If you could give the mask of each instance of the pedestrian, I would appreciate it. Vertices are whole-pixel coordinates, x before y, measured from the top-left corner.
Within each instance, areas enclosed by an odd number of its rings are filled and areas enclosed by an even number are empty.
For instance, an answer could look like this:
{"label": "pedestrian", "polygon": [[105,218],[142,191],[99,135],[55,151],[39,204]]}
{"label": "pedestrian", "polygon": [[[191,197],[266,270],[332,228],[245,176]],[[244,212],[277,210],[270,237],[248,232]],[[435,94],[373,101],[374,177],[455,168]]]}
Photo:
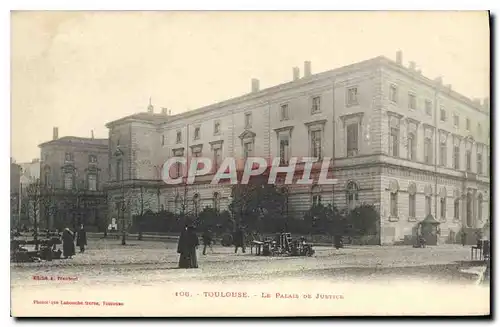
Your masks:
{"label": "pedestrian", "polygon": [[461,234],[461,240],[462,246],[465,246],[466,244],[466,233],[464,229]]}
{"label": "pedestrian", "polygon": [[204,247],[203,248],[203,255],[206,255],[206,252],[208,246],[213,254],[214,253],[212,245],[212,234],[211,230],[207,228],[204,232],[202,236],[203,243]]}
{"label": "pedestrian", "polygon": [[68,228],[65,228],[62,235],[63,251],[63,256],[66,258],[71,258],[75,253],[74,235],[72,231]]}
{"label": "pedestrian", "polygon": [[82,224],[77,232],[76,243],[80,248],[80,253],[84,253],[85,251],[85,247],[87,244],[87,239],[86,232],[84,228],[84,225]]}
{"label": "pedestrian", "polygon": [[199,245],[199,241],[197,235],[196,235],[194,226],[188,224],[181,233],[179,240],[177,251],[180,255],[179,264],[179,268],[198,268],[197,258],[196,254],[196,250]]}
{"label": "pedestrian", "polygon": [[242,227],[240,227],[235,231],[233,239],[233,243],[235,247],[235,253],[237,253],[239,247],[240,248],[241,247],[242,248],[242,252],[245,253],[245,238],[244,231]]}

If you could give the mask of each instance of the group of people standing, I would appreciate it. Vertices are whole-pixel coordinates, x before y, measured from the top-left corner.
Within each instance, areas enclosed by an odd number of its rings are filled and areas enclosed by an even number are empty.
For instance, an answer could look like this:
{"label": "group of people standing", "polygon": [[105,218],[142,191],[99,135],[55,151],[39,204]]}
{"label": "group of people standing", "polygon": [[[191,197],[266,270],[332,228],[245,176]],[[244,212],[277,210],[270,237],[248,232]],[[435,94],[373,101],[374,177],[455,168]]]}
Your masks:
{"label": "group of people standing", "polygon": [[87,237],[84,225],[80,225],[79,229],[76,231],[76,235],[71,229],[65,228],[62,234],[62,238],[63,256],[66,258],[72,258],[72,256],[76,254],[75,240],[76,240],[76,244],[80,249],[80,253],[85,253],[85,247],[87,244]]}
{"label": "group of people standing", "polygon": [[[180,235],[177,249],[177,253],[180,254],[179,264],[179,268],[198,268],[197,257],[196,251],[199,245],[199,240],[196,232],[196,228],[191,224],[188,223]],[[235,253],[237,253],[240,247],[245,254],[245,234],[243,228],[238,228],[233,234],[233,243],[235,247]],[[207,228],[202,234],[203,248],[202,254],[207,255],[207,249],[210,249],[212,253],[214,252],[212,246],[213,242],[213,238],[211,230]]]}

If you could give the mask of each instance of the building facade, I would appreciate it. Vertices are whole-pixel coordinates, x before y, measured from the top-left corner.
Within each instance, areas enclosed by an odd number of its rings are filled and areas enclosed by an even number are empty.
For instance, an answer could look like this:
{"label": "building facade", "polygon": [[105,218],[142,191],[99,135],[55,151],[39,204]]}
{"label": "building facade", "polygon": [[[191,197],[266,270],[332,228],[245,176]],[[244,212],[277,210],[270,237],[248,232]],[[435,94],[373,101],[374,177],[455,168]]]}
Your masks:
{"label": "building facade", "polygon": [[[297,186],[289,189],[289,213],[300,218],[318,198],[323,203],[332,203],[339,209],[351,209],[362,203],[373,203],[380,211],[380,243],[391,244],[415,234],[418,222],[431,213],[440,223],[440,240],[453,242],[462,228],[473,232],[481,227],[489,217],[490,184],[489,99],[471,100],[453,90],[451,86],[443,84],[442,79],[431,80],[422,75],[413,62],[407,67],[402,64],[402,53],[398,52],[396,61],[379,57],[318,74],[311,74],[311,62],[305,62],[304,75],[300,77],[298,68],[293,68],[293,81],[260,91],[258,80],[252,80],[251,92],[243,96],[181,114],[171,116],[164,111],[158,115],[150,105],[147,112],[125,117],[109,123],[109,162],[110,180],[107,185],[110,217],[130,219],[140,209],[179,211],[184,203],[196,210],[206,206],[216,206],[223,210],[229,203],[230,187],[221,185],[212,185],[203,181],[187,186],[170,186],[161,181],[162,164],[170,157],[208,157],[218,164],[226,157],[242,158],[256,156],[268,158],[281,157],[332,157],[334,174],[339,181],[334,185]],[[124,202],[128,204],[126,212],[120,212]]]}
{"label": "building facade", "polygon": [[43,227],[56,228],[75,227],[81,224],[85,224],[88,230],[104,230],[107,219],[107,207],[104,186],[108,179],[108,139],[102,139],[67,136],[58,138],[58,129],[54,127],[54,135],[53,140],[40,144],[41,153],[40,168],[40,178],[39,185],[41,196],[40,220],[39,225]]}

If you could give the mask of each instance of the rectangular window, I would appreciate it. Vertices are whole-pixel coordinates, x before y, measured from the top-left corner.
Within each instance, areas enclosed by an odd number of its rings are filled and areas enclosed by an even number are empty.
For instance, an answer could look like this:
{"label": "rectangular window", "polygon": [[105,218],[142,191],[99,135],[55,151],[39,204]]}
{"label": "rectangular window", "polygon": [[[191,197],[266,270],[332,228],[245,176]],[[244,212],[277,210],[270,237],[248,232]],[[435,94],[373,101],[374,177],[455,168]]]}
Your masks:
{"label": "rectangular window", "polygon": [[481,153],[477,153],[477,174],[482,175],[483,173],[483,164],[482,155]]}
{"label": "rectangular window", "polygon": [[280,139],[280,155],[279,153],[280,159],[280,163],[283,164],[288,164],[290,157],[289,144],[289,140],[288,136],[282,136]]}
{"label": "rectangular window", "polygon": [[409,93],[408,96],[408,105],[409,109],[415,110],[417,107],[417,102],[416,95],[412,93]]}
{"label": "rectangular window", "polygon": [[165,135],[162,135],[161,138],[161,145],[164,146],[165,144]]}
{"label": "rectangular window", "polygon": [[466,130],[469,131],[470,131],[470,119],[468,118],[466,118]]}
{"label": "rectangular window", "polygon": [[220,132],[220,123],[219,121],[215,121],[214,124],[214,135],[218,135]]}
{"label": "rectangular window", "polygon": [[445,142],[441,142],[440,145],[440,165],[442,166],[446,166],[447,164],[447,149],[446,144]]}
{"label": "rectangular window", "polygon": [[490,154],[488,154],[487,158],[486,171],[486,175],[489,176],[490,174],[490,169],[491,163],[490,158]]}
{"label": "rectangular window", "polygon": [[73,174],[69,173],[65,173],[64,180],[64,188],[67,190],[71,190],[73,187]]}
{"label": "rectangular window", "polygon": [[252,127],[252,113],[250,112],[246,113],[245,114],[245,128],[247,129]]}
{"label": "rectangular window", "polygon": [[176,143],[178,144],[182,142],[182,133],[181,131],[177,131],[176,138]]}
{"label": "rectangular window", "polygon": [[317,130],[319,131],[312,131],[311,134],[311,156],[315,158],[321,159],[322,157],[322,144],[321,131]]}
{"label": "rectangular window", "polygon": [[454,218],[455,220],[459,220],[460,216],[460,201],[459,199],[455,199],[454,204]]}
{"label": "rectangular window", "polygon": [[414,194],[410,194],[409,197],[409,217],[414,218],[416,217],[416,195]]}
{"label": "rectangular window", "polygon": [[253,143],[249,142],[244,144],[244,158],[246,159],[253,156]]}
{"label": "rectangular window", "polygon": [[466,167],[467,171],[471,171],[471,152],[472,151],[468,150],[466,152]]}
{"label": "rectangular window", "polygon": [[357,87],[352,87],[347,90],[347,106],[357,105],[358,103],[358,92]]}
{"label": "rectangular window", "polygon": [[391,128],[390,138],[389,147],[389,154],[392,156],[398,157],[399,155],[399,129],[395,128]]}
{"label": "rectangular window", "polygon": [[432,154],[432,142],[430,138],[426,138],[424,144],[424,162],[427,164],[432,164],[433,159]]}
{"label": "rectangular window", "polygon": [[415,140],[414,136],[411,132],[408,136],[408,159],[411,160],[416,160],[415,151],[415,144],[414,140]]}
{"label": "rectangular window", "polygon": [[459,146],[454,146],[453,159],[453,168],[456,169],[460,169],[460,150]]}
{"label": "rectangular window", "polygon": [[446,220],[446,198],[441,198],[440,201],[440,214],[441,220]]}
{"label": "rectangular window", "polygon": [[196,127],[194,131],[194,140],[198,140],[200,137],[200,127]]}
{"label": "rectangular window", "polygon": [[396,85],[391,85],[390,88],[390,92],[389,97],[391,102],[396,103],[398,102],[398,90]]}
{"label": "rectangular window", "polygon": [[432,207],[431,196],[426,196],[425,199],[425,208],[426,216],[430,215],[431,213]]}
{"label": "rectangular window", "polygon": [[347,155],[348,157],[355,156],[358,154],[358,137],[359,133],[358,130],[358,123],[352,123],[347,126]]}
{"label": "rectangular window", "polygon": [[89,163],[97,163],[97,156],[95,155],[89,155]]}
{"label": "rectangular window", "polygon": [[316,113],[321,111],[321,104],[320,97],[318,96],[312,98],[312,106],[311,111],[312,113]]}
{"label": "rectangular window", "polygon": [[97,189],[97,176],[94,174],[89,174],[88,177],[88,189],[91,191],[96,191]]}
{"label": "rectangular window", "polygon": [[217,148],[213,150],[214,154],[214,171],[217,171],[219,168],[221,164],[222,159],[221,154],[222,150],[221,148]]}
{"label": "rectangular window", "polygon": [[459,126],[459,117],[458,115],[454,115],[453,117],[453,121],[454,127],[458,128]]}
{"label": "rectangular window", "polygon": [[122,177],[122,162],[119,158],[116,162],[116,179],[117,181],[121,181]]}
{"label": "rectangular window", "polygon": [[393,217],[397,217],[398,215],[397,195],[397,194],[398,193],[392,193],[390,194],[390,198],[391,216]]}
{"label": "rectangular window", "polygon": [[426,100],[425,103],[425,111],[427,115],[432,116],[432,101],[428,100]]}
{"label": "rectangular window", "polygon": [[288,104],[282,104],[280,107],[280,120],[284,121],[289,119],[289,108]]}
{"label": "rectangular window", "polygon": [[201,157],[201,153],[200,149],[192,149],[192,156],[196,158],[197,158]]}
{"label": "rectangular window", "polygon": [[65,161],[68,162],[72,162],[74,160],[73,153],[69,152],[65,153]]}
{"label": "rectangular window", "polygon": [[443,122],[447,121],[446,120],[446,111],[444,107],[441,107],[440,110],[440,120]]}

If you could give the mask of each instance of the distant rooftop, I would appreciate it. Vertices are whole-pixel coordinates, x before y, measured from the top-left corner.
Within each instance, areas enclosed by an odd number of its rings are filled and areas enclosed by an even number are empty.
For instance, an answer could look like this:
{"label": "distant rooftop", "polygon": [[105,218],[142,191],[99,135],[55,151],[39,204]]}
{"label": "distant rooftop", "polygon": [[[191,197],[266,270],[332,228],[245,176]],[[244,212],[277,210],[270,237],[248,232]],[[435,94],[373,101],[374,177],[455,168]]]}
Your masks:
{"label": "distant rooftop", "polygon": [[[246,94],[196,109],[173,115],[169,115],[163,109],[161,113],[154,113],[151,102],[147,108],[147,112],[142,112],[129,115],[107,123],[106,127],[110,128],[114,125],[129,121],[141,121],[161,124],[171,121],[189,117],[195,115],[204,113],[208,111],[274,93],[281,90],[290,88],[295,86],[330,77],[337,74],[342,74],[351,70],[363,67],[368,67],[374,64],[382,64],[399,70],[404,73],[409,74],[421,82],[435,87],[439,87],[450,96],[477,110],[482,112],[489,111],[489,98],[484,99],[483,103],[478,99],[471,99],[453,90],[450,84],[444,85],[441,77],[432,80],[422,75],[421,69],[417,69],[415,61],[410,62],[408,67],[402,65],[402,52],[398,51],[396,55],[396,61],[390,59],[384,56],[380,56],[359,62],[315,74],[311,74],[311,63],[308,61],[304,62],[304,76],[299,78],[299,68],[293,67],[293,80],[260,90],[258,79],[252,79],[252,85],[251,92]],[[487,111],[484,107],[488,107]]]}
{"label": "distant rooftop", "polygon": [[39,145],[39,147],[48,146],[46,145],[68,144],[93,145],[102,146],[108,146],[108,140],[107,138],[103,139],[97,138],[88,138],[72,136],[65,136],[60,138],[53,140],[45,142]]}

